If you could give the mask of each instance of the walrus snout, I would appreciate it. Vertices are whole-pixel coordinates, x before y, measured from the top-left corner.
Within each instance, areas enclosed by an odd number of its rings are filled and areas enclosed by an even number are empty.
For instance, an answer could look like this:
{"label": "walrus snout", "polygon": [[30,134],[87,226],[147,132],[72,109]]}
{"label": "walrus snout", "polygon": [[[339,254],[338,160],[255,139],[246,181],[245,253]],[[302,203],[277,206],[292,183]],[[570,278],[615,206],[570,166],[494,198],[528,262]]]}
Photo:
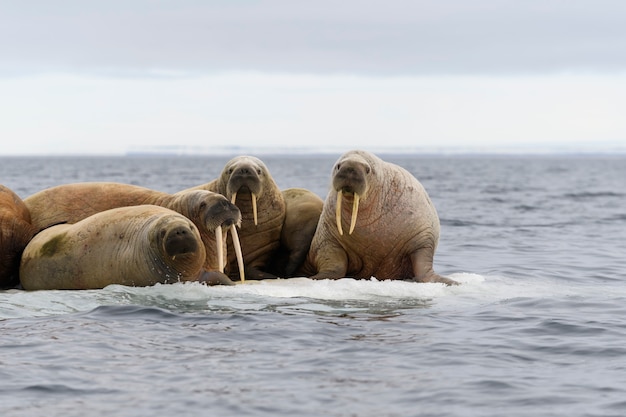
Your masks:
{"label": "walrus snout", "polygon": [[335,172],[333,176],[333,186],[336,191],[342,191],[346,193],[364,195],[367,187],[367,175],[372,171],[367,164],[351,162],[345,162],[341,163],[336,163]]}
{"label": "walrus snout", "polygon": [[247,164],[236,169],[229,169],[230,175],[227,187],[227,196],[230,196],[231,202],[235,204],[238,194],[242,192],[244,193],[247,191],[250,195],[252,207],[254,224],[258,225],[257,202],[257,196],[262,194],[262,171],[260,168]]}
{"label": "walrus snout", "polygon": [[260,176],[255,173],[251,175],[248,170],[241,169],[232,174],[229,180],[228,185],[228,190],[231,195],[238,192],[247,191],[252,194],[257,194],[257,195],[261,193],[262,183]]}
{"label": "walrus snout", "polygon": [[173,258],[174,258],[178,255],[192,253],[198,251],[199,245],[198,240],[189,227],[179,226],[168,230],[164,229],[161,232],[164,242],[164,247],[167,254]]}
{"label": "walrus snout", "polygon": [[352,196],[352,208],[349,234],[353,233],[358,216],[359,201],[366,195],[368,184],[368,176],[371,172],[370,164],[363,160],[343,159],[336,163],[333,176],[333,187],[337,193],[336,208],[336,223],[339,234],[343,236],[343,230],[341,222],[342,214],[342,200],[345,193],[348,196]]}
{"label": "walrus snout", "polygon": [[242,216],[238,207],[224,198],[217,203],[211,206],[206,215],[206,224],[211,230],[218,226],[230,226],[233,224],[240,225]]}

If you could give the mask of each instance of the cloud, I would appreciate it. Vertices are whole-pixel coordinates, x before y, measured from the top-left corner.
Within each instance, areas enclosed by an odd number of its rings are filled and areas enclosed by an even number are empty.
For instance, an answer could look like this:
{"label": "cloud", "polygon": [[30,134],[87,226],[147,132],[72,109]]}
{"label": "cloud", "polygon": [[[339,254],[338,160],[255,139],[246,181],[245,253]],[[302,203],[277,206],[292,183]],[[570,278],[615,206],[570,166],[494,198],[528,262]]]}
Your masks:
{"label": "cloud", "polygon": [[617,72],[626,70],[626,48],[625,1],[540,0],[521,1],[507,0],[444,1],[414,0],[356,0],[301,2],[282,0],[240,0],[224,1],[164,0],[55,1],[33,0],[22,2],[2,2],[0,6],[0,72],[13,75],[25,72],[83,72],[118,75],[183,75],[235,71],[318,73],[350,73],[376,75],[488,74],[566,72]]}

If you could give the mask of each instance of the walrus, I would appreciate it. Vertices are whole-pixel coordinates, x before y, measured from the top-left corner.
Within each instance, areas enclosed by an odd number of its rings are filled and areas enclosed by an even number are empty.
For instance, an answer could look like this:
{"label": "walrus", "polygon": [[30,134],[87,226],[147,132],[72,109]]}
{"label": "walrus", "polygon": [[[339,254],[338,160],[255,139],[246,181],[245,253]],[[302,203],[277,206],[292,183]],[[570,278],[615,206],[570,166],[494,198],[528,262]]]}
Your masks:
{"label": "walrus", "polygon": [[19,266],[21,255],[27,244],[36,232],[36,228],[31,224],[30,215],[26,206],[23,201],[15,192],[3,185],[0,185],[0,289],[16,287],[19,283]]}
{"label": "walrus", "polygon": [[[251,156],[237,156],[226,163],[219,177],[208,183],[195,186],[184,191],[201,189],[216,192],[225,196],[241,210],[242,220],[239,235],[244,262],[245,274],[246,279],[255,279],[278,278],[273,274],[268,272],[270,260],[280,245],[281,230],[285,216],[285,204],[282,193],[276,184],[265,164],[258,158]],[[236,276],[241,270],[231,253],[228,254],[230,277]]]}
{"label": "walrus", "polygon": [[81,289],[99,289],[112,284],[132,286],[149,286],[159,283],[199,280],[202,273],[205,256],[204,247],[197,228],[188,218],[170,209],[153,205],[137,205],[101,211],[73,224],[60,224],[44,229],[33,237],[24,250],[20,266],[20,280],[24,290]]}
{"label": "walrus", "polygon": [[458,284],[452,280],[436,274],[433,269],[433,258],[438,242],[440,230],[439,218],[433,204],[421,183],[405,169],[397,165],[384,161],[373,154],[362,150],[354,150],[346,153],[337,160],[332,171],[332,186],[325,200],[323,210],[311,246],[304,269],[312,279],[335,279],[346,277],[361,279],[408,279],[420,282],[439,282],[449,285]]}
{"label": "walrus", "polygon": [[210,275],[215,278],[206,282],[210,284],[233,284],[227,276],[223,274],[226,261],[226,231],[229,230],[234,237],[234,259],[243,264],[236,227],[241,224],[241,214],[238,208],[219,193],[202,190],[196,190],[171,194],[139,186],[114,182],[80,182],[55,186],[38,192],[24,199],[25,206],[29,209],[33,226],[40,230],[56,224],[65,223],[75,223],[91,215],[105,210],[119,207],[149,204],[161,206],[171,209],[189,218],[197,227],[204,245],[206,256],[204,267],[205,271],[216,271],[221,273]]}
{"label": "walrus", "polygon": [[281,233],[280,246],[272,261],[272,270],[274,274],[286,278],[293,277],[297,275],[306,258],[322,211],[324,200],[312,191],[302,188],[289,188],[282,191],[286,209],[286,214]]}

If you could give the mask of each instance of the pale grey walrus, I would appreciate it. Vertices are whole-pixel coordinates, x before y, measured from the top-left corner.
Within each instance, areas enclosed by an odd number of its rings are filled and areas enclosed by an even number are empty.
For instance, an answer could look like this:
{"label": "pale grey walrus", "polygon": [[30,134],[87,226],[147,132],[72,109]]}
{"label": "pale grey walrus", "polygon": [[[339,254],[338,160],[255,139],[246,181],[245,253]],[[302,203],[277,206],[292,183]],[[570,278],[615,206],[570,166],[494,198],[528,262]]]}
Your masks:
{"label": "pale grey walrus", "polygon": [[[225,196],[240,209],[242,216],[242,221],[239,235],[245,268],[245,278],[250,279],[277,278],[268,271],[271,258],[279,246],[281,231],[285,215],[285,203],[281,192],[264,163],[258,158],[251,156],[239,156],[232,159],[226,164],[218,178],[208,183],[196,186],[189,189],[202,189],[217,192]],[[229,253],[229,269],[231,277],[235,277],[241,272],[231,253]]]}
{"label": "pale grey walrus", "polygon": [[286,207],[286,214],[281,233],[280,248],[273,257],[272,264],[272,272],[280,277],[289,278],[300,274],[299,272],[307,256],[322,210],[324,201],[318,195],[311,191],[303,188],[290,188],[282,191]]}
{"label": "pale grey walrus", "polygon": [[308,254],[305,270],[312,279],[335,279],[345,277],[368,279],[372,277],[379,279],[412,279],[418,282],[439,282],[451,285],[457,282],[434,273],[433,260],[439,237],[440,227],[438,215],[422,184],[412,175],[402,167],[389,163],[366,151],[355,150],[346,153],[334,164],[332,175],[332,188],[325,200],[322,214]]}
{"label": "pale grey walrus", "polygon": [[196,226],[185,216],[166,208],[153,205],[140,205],[110,209],[94,214],[74,224],[59,224],[43,230],[33,237],[23,252],[20,268],[20,279],[24,290],[79,289],[99,289],[112,284],[132,286],[149,286],[159,283],[199,280],[202,273],[205,256],[203,244]]}
{"label": "pale grey walrus", "polygon": [[19,264],[22,253],[27,244],[36,233],[36,229],[30,222],[30,216],[26,206],[22,200],[17,194],[7,187],[0,185],[0,289],[15,287],[19,284]]}
{"label": "pale grey walrus", "polygon": [[[39,230],[60,223],[75,223],[89,216],[102,211],[119,207],[151,204],[166,207],[186,216],[195,224],[198,229],[205,248],[206,257],[204,265],[205,271],[218,271],[219,273],[206,276],[215,278],[206,283],[213,284],[233,284],[223,273],[226,261],[226,231],[230,230],[238,244],[236,227],[241,221],[241,213],[237,207],[220,194],[203,190],[197,190],[172,194],[134,185],[112,182],[81,182],[55,186],[38,192],[23,200],[30,212],[32,223]],[[242,263],[240,246],[235,245],[233,258]]]}

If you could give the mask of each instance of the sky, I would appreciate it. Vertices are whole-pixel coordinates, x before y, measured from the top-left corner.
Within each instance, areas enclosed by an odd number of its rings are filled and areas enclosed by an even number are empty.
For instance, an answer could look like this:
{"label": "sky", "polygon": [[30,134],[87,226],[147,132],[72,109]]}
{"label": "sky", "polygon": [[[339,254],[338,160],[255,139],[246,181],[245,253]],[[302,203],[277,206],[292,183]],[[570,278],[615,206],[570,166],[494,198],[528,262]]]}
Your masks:
{"label": "sky", "polygon": [[429,0],[317,0],[313,2],[278,0],[55,0],[0,1],[0,155],[107,154],[153,151],[187,154],[269,149],[297,152],[319,149],[339,152],[354,148],[426,152],[626,152],[626,23],[626,2],[619,0]]}

